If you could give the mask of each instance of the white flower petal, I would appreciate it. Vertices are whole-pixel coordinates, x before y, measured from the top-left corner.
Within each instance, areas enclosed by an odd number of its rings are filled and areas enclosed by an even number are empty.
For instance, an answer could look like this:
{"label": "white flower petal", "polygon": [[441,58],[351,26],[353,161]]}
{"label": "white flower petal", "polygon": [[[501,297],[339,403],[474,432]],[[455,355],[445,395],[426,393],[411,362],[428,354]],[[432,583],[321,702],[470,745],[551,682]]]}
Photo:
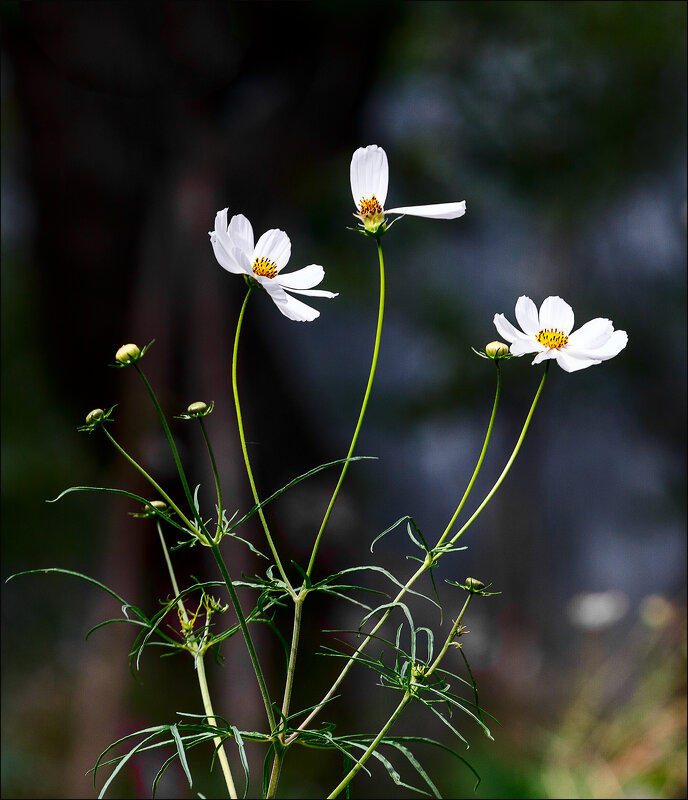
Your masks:
{"label": "white flower petal", "polygon": [[596,359],[584,356],[580,356],[570,352],[565,347],[564,349],[552,351],[555,355],[557,362],[561,368],[568,372],[574,372],[601,363],[601,361]]}
{"label": "white flower petal", "polygon": [[516,319],[524,332],[532,336],[536,336],[540,330],[540,326],[537,308],[534,302],[528,296],[520,296],[516,302],[515,311]]}
{"label": "white flower petal", "polygon": [[279,284],[290,289],[309,289],[319,284],[324,278],[324,270],[321,265],[312,264],[294,272],[286,274],[280,274],[278,277]]}
{"label": "white flower petal", "polygon": [[577,330],[570,334],[568,341],[568,347],[582,350],[593,349],[602,346],[610,339],[613,332],[613,326],[610,320],[603,318],[596,318],[587,322]]}
{"label": "white flower petal", "polygon": [[216,213],[215,222],[215,231],[217,235],[221,238],[227,235],[227,215],[228,209],[226,208],[221,210]]}
{"label": "white flower petal", "polygon": [[291,246],[289,238],[284,231],[277,229],[270,229],[261,236],[256,245],[253,255],[253,261],[263,258],[270,260],[276,263],[278,271],[282,269],[287,263],[289,259],[291,251]]}
{"label": "white flower petal", "polygon": [[234,259],[240,268],[240,271],[253,276],[252,267],[251,256],[237,247],[233,247],[231,253],[232,258]]}
{"label": "white flower petal", "polygon": [[229,236],[232,240],[234,246],[238,247],[246,252],[250,257],[253,253],[254,249],[254,233],[250,222],[243,214],[239,214],[232,217],[227,230]]}
{"label": "white flower petal", "polygon": [[308,290],[299,290],[290,288],[289,291],[295,294],[317,297],[333,298],[338,296],[339,293],[334,293],[329,291],[323,290],[312,289]]}
{"label": "white flower petal", "polygon": [[290,319],[297,321],[312,321],[320,315],[320,312],[288,294],[286,304],[279,304],[278,307],[281,312]]}
{"label": "white flower petal", "polygon": [[540,329],[555,330],[562,331],[566,336],[570,333],[574,324],[574,314],[571,306],[558,296],[550,296],[545,299],[540,307],[539,320]]}
{"label": "white flower petal", "polygon": [[358,148],[353,155],[350,167],[350,177],[353,200],[358,209],[361,199],[369,199],[374,195],[383,208],[387,195],[389,177],[387,156],[384,150],[376,145],[370,145],[364,148]]}
{"label": "white flower petal", "polygon": [[211,242],[215,256],[221,267],[230,272],[236,274],[243,274],[245,271],[232,255],[222,245],[216,233],[212,232],[210,235]]}
{"label": "white flower petal", "polygon": [[557,358],[560,351],[553,349],[545,348],[539,353],[535,357],[531,363],[533,365],[541,363],[542,361]]}
{"label": "white flower petal", "polygon": [[520,336],[522,337],[518,339],[511,344],[510,349],[511,354],[515,356],[520,356],[529,353],[533,353],[540,352],[544,350],[543,346],[532,337]]}
{"label": "white flower petal", "polygon": [[626,347],[628,339],[626,331],[619,330],[612,333],[606,341],[594,347],[582,347],[578,344],[571,346],[571,340],[565,349],[570,352],[575,357],[588,357],[601,360],[607,360],[617,355],[620,351]]}
{"label": "white flower petal", "polygon": [[523,338],[523,334],[510,323],[503,314],[495,314],[493,321],[498,333],[509,342],[514,342]]}
{"label": "white flower petal", "polygon": [[466,205],[465,201],[447,203],[401,207],[385,210],[385,214],[394,213],[436,219],[454,219],[464,215],[466,211]]}

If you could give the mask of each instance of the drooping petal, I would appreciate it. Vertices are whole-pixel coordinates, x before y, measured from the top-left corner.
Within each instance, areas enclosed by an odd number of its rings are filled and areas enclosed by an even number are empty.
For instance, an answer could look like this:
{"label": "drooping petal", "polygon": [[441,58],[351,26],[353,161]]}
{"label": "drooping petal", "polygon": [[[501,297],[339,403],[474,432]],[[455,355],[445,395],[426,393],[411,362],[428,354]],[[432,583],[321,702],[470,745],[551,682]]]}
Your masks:
{"label": "drooping petal", "polygon": [[560,367],[570,373],[601,363],[601,360],[584,356],[579,356],[571,352],[565,348],[564,349],[552,351]]}
{"label": "drooping petal", "polygon": [[[315,319],[319,316],[320,312],[291,296],[274,280],[265,279],[262,284],[275,303],[279,310],[288,318],[297,321],[311,321]],[[299,290],[298,294],[316,294],[317,290]],[[322,296],[327,296],[324,292]]]}
{"label": "drooping petal", "polygon": [[279,284],[290,289],[309,289],[319,284],[324,278],[324,270],[321,265],[312,264],[294,272],[286,274],[280,274],[278,277]]}
{"label": "drooping petal", "polygon": [[388,161],[385,151],[376,145],[370,145],[364,148],[358,148],[354,153],[351,161],[350,170],[351,189],[354,203],[358,209],[361,199],[371,199],[374,195],[383,208],[386,200],[389,180]]}
{"label": "drooping petal", "polygon": [[250,256],[254,253],[254,234],[250,221],[242,214],[238,214],[233,216],[227,229],[228,235],[232,239],[233,245],[243,250]]}
{"label": "drooping petal", "polygon": [[394,213],[436,219],[454,219],[463,216],[466,211],[466,205],[465,201],[436,204],[401,207],[385,210],[385,214]]}
{"label": "drooping petal", "polygon": [[607,360],[617,355],[620,351],[626,347],[628,340],[628,336],[626,331],[620,330],[612,333],[609,337],[606,342],[600,344],[595,347],[588,347],[584,348],[579,345],[572,347],[570,341],[566,349],[575,357],[588,357],[601,360]]}
{"label": "drooping petal", "polygon": [[613,326],[610,320],[603,318],[596,318],[587,322],[577,330],[571,333],[569,337],[568,344],[569,348],[582,349],[594,349],[603,345],[610,339],[613,332]]}
{"label": "drooping petal", "polygon": [[216,233],[212,232],[210,235],[211,242],[215,256],[219,264],[226,270],[235,274],[241,274],[245,271],[230,252],[227,251],[220,241]]}
{"label": "drooping petal", "polygon": [[290,239],[284,231],[277,229],[271,229],[264,233],[259,239],[256,245],[253,255],[253,261],[265,258],[276,263],[278,271],[282,269],[287,264],[290,257],[291,249]]}
{"label": "drooping petal", "polygon": [[534,302],[528,296],[520,296],[516,302],[515,311],[516,319],[524,332],[532,336],[536,336],[540,330],[539,318],[537,308]]}
{"label": "drooping petal", "polygon": [[550,348],[545,348],[543,351],[537,354],[531,363],[533,365],[538,364],[545,360],[553,359],[558,358],[558,354],[560,351]]}
{"label": "drooping petal", "polygon": [[570,333],[574,324],[574,314],[571,306],[560,297],[556,296],[550,296],[545,299],[540,307],[539,320],[540,329],[555,330],[562,331],[566,336]]}

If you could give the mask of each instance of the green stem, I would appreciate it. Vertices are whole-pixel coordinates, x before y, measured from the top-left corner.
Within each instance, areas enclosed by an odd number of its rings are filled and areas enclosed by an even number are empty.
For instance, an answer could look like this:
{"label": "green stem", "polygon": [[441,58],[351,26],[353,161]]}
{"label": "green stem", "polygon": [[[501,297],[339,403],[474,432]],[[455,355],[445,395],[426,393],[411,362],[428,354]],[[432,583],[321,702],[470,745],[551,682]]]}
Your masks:
{"label": "green stem", "polygon": [[[204,708],[209,724],[214,727],[218,727],[215,719],[206,676],[203,658],[203,653],[198,650],[198,646],[196,643],[196,672]],[[165,560],[175,596],[178,597],[178,607],[185,625],[189,628],[189,619],[183,600],[179,597],[180,593],[174,570],[160,524],[156,519],[156,524],[162,547]],[[217,750],[219,759],[230,797],[234,800],[238,797],[223,743],[221,737],[214,737],[213,741]]]}
{"label": "green stem", "polygon": [[[392,609],[388,608],[378,622],[366,636],[345,665],[327,694],[300,725],[298,729],[288,738],[286,744],[289,745],[319,712],[332,697],[357,658],[390,615]],[[483,502],[473,515],[449,543],[454,543],[476,518],[494,494],[503,480],[514,461],[523,441],[544,385],[549,365],[549,361],[545,367],[545,371],[516,445],[512,454],[503,472],[495,485]],[[420,577],[437,562],[442,553],[440,551],[434,559],[427,559],[415,572],[400,591],[392,602],[392,606],[401,599],[416,581]]]}
{"label": "green stem", "polygon": [[[415,696],[417,690],[409,689],[405,693],[401,701],[381,730],[351,770],[328,796],[328,800],[336,798],[340,793],[353,779],[376,749],[394,723]],[[427,680],[439,665],[453,641],[472,595],[469,594],[458,617],[445,641],[442,649],[433,663],[423,675],[423,681]]]}
{"label": "green stem", "polygon": [[472,489],[481,468],[491,436],[498,406],[501,388],[501,372],[499,361],[495,360],[495,365],[497,369],[497,383],[492,411],[483,446],[479,458],[472,476],[462,498],[457,507],[455,512],[437,543],[436,548],[441,545],[455,523]]}
{"label": "green stem", "polygon": [[247,450],[242,416],[237,383],[237,360],[239,339],[246,307],[254,287],[250,285],[242,305],[236,329],[233,351],[232,370],[232,384],[241,446],[247,473],[254,499],[267,541],[278,569],[288,591],[292,598],[296,600],[296,594],[285,572],[272,539],[259,499]]}
{"label": "green stem", "polygon": [[[204,710],[209,724],[213,727],[218,727],[216,722],[208,688],[204,664],[204,657],[203,653],[199,652],[196,659],[196,670],[204,706]],[[234,800],[238,797],[227,758],[222,741],[221,737],[214,737],[213,741],[216,747],[223,774],[226,782],[230,797]]]}
{"label": "green stem", "polygon": [[271,732],[275,731],[275,718],[265,680],[249,630],[248,626],[232,581],[217,544],[212,539],[209,545],[220,570],[230,595],[249,654],[259,686],[265,707]]}
{"label": "green stem", "polygon": [[170,447],[189,506],[196,520],[200,530],[204,530],[204,525],[196,508],[185,474],[178,451],[164,413],[150,384],[138,363],[134,361],[134,366],[142,380],[150,396],[160,420]]}
{"label": "green stem", "polygon": [[115,447],[124,457],[151,485],[177,514],[182,521],[193,535],[197,537],[203,544],[208,544],[206,538],[198,529],[196,525],[187,518],[174,502],[160,486],[119,444],[104,426],[100,426],[102,430]]}
{"label": "green stem", "polygon": [[[357,423],[346,458],[348,459],[352,457],[363,422],[367,407],[375,375],[381,339],[385,299],[385,282],[384,259],[380,241],[378,238],[377,242],[380,276],[380,288],[379,305],[376,334],[372,360],[367,384]],[[306,574],[310,577],[322,536],[327,525],[342,484],[349,467],[350,462],[346,461],[343,466],[337,483],[324,516],[321,526],[316,538]]]}
{"label": "green stem", "polygon": [[475,520],[479,515],[496,492],[508,473],[521,447],[544,386],[548,373],[550,363],[549,359],[546,363],[542,378],[526,419],[519,438],[509,459],[506,465],[498,479],[483,501],[473,514],[461,528],[452,538],[449,543],[453,545]]}
{"label": "green stem", "polygon": [[202,417],[198,417],[201,428],[211,463],[216,489],[218,504],[217,528],[215,541],[219,542],[220,538],[220,533],[222,529],[223,509],[223,504],[221,487],[216,462],[213,451]]}
{"label": "green stem", "polygon": [[352,780],[375,750],[383,738],[406,707],[412,700],[414,695],[410,692],[406,692],[401,701],[388,720],[370,745],[354,766],[333,791],[327,796],[329,800],[337,797],[340,793]]}
{"label": "green stem", "polygon": [[[298,597],[295,604],[293,630],[290,653],[289,657],[282,710],[283,723],[286,727],[286,722],[289,712],[293,686],[303,606],[306,595],[304,594]],[[271,775],[266,798],[274,798],[276,791],[284,759],[284,747],[276,749]],[[284,732],[280,737],[284,746]]]}

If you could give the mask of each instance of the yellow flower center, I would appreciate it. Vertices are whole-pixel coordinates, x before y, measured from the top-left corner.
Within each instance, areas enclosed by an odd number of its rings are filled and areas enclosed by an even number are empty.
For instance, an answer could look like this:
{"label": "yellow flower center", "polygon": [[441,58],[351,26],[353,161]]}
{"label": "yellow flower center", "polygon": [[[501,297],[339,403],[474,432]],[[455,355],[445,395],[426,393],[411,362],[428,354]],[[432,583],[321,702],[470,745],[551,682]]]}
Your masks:
{"label": "yellow flower center", "polygon": [[537,341],[544,346],[551,349],[561,349],[568,343],[568,337],[563,332],[556,329],[541,329],[536,337]]}
{"label": "yellow flower center", "polygon": [[382,207],[374,194],[371,198],[362,198],[359,204],[359,210],[362,217],[373,217],[377,215],[381,215],[383,211]]}
{"label": "yellow flower center", "polygon": [[252,269],[254,274],[272,279],[276,277],[278,270],[277,263],[267,258],[263,257],[255,260]]}

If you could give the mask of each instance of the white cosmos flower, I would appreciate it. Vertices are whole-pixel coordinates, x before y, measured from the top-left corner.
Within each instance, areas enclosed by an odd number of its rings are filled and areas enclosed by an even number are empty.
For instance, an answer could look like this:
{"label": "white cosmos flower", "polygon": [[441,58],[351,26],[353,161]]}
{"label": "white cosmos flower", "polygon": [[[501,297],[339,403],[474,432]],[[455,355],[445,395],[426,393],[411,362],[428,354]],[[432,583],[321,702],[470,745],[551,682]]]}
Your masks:
{"label": "white cosmos flower", "polygon": [[558,296],[551,296],[545,299],[538,311],[533,301],[526,296],[520,296],[515,307],[516,318],[522,330],[518,330],[501,314],[494,315],[494,323],[500,335],[511,344],[510,351],[515,357],[530,353],[536,353],[533,365],[548,359],[556,359],[561,368],[568,372],[573,372],[602,362],[615,356],[627,345],[628,337],[624,330],[615,331],[610,320],[603,318],[593,319],[572,333],[574,314],[571,306]]}
{"label": "white cosmos flower", "polygon": [[377,145],[370,145],[364,148],[358,148],[353,155],[350,167],[351,189],[357,212],[354,216],[361,220],[368,232],[376,233],[385,220],[385,214],[392,213],[438,219],[452,219],[462,216],[466,210],[465,201],[430,205],[399,207],[385,210],[389,178],[388,160],[385,151]]}
{"label": "white cosmos flower", "polygon": [[338,294],[311,288],[320,284],[325,274],[321,265],[312,264],[289,274],[281,274],[291,255],[291,243],[286,233],[278,229],[272,229],[265,232],[254,246],[253,227],[244,215],[236,215],[227,223],[227,208],[216,213],[214,231],[209,232],[214,253],[220,265],[229,272],[247,276],[265,289],[282,313],[290,319],[298,321],[313,321],[321,313],[287,293],[332,298]]}

